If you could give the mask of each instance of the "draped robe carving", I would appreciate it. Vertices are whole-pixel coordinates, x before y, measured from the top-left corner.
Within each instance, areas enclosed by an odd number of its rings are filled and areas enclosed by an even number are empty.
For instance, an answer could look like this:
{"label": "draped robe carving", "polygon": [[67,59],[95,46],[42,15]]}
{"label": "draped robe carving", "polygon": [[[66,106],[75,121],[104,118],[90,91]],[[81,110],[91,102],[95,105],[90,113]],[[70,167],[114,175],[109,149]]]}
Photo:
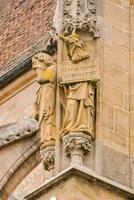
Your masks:
{"label": "draped robe carving", "polygon": [[[67,101],[65,109],[65,113],[61,134],[63,136],[69,133],[82,132],[90,135],[94,138],[93,131],[94,110],[94,88],[91,82],[89,81],[84,81],[86,82],[68,83],[70,84],[63,85],[64,90],[66,99]],[[71,35],[67,36],[60,35],[60,38],[65,42],[70,60],[74,63],[82,62],[83,61],[89,59],[89,55],[87,53],[81,40],[80,39],[79,35],[72,33]]]}
{"label": "draped robe carving", "polygon": [[37,80],[40,85],[40,87],[38,91],[37,92],[36,100],[34,106],[34,118],[35,118],[39,121],[39,125],[41,138],[41,149],[45,148],[46,146],[50,146],[54,145],[55,141],[55,135],[54,137],[55,131],[55,115],[56,87],[56,66],[51,56],[45,53],[38,53],[33,57],[32,62],[32,67],[36,72],[38,76],[38,80]]}

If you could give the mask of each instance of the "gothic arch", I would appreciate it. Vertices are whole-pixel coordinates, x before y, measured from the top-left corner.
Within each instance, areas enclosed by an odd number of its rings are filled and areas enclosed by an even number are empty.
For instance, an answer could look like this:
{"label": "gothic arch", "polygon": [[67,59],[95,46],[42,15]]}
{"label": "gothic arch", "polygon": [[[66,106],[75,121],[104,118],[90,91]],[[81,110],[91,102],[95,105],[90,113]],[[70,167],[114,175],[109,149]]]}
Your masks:
{"label": "gothic arch", "polygon": [[[30,172],[37,166],[40,161],[40,156],[38,155],[39,151],[40,139],[38,136],[37,132],[38,128],[37,126],[37,122],[34,121],[30,119],[31,120],[25,120],[19,123],[14,124],[4,128],[4,131],[6,131],[6,136],[8,137],[4,138],[0,139],[1,140],[3,139],[3,146],[1,141],[1,144],[0,156],[3,157],[3,161],[1,158],[1,168],[3,168],[3,170],[1,170],[0,181],[0,198],[1,200],[5,200],[9,197],[12,192],[18,185],[28,174]],[[8,130],[14,130],[14,132],[11,138],[11,134],[9,134]],[[8,144],[4,144],[4,141],[8,142],[6,143]]]}

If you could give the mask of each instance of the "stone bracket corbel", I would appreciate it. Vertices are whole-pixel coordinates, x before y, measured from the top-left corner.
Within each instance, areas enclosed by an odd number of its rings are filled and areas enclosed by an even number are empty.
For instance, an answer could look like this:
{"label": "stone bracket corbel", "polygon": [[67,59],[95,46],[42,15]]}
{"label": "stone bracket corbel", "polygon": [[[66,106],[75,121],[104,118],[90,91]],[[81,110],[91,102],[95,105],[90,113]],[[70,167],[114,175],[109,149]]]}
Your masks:
{"label": "stone bracket corbel", "polygon": [[84,133],[71,133],[69,134],[68,134],[62,137],[63,146],[65,153],[67,157],[70,157],[70,165],[78,164],[79,165],[83,165],[85,155],[91,151],[92,142],[92,138],[91,136]]}
{"label": "stone bracket corbel", "polygon": [[49,176],[53,176],[54,174],[54,170],[55,156],[55,146],[49,146],[44,149],[40,150],[40,152],[43,164],[45,170],[49,171],[51,175]]}

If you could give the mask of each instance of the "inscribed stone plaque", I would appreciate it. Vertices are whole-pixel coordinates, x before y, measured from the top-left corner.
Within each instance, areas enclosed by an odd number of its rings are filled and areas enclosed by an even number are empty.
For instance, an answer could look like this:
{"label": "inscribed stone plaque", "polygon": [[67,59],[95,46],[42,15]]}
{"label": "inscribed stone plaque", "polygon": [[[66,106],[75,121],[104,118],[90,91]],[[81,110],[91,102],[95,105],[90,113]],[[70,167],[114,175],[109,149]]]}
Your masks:
{"label": "inscribed stone plaque", "polygon": [[91,59],[93,60],[88,59],[88,60],[83,61],[75,64],[70,61],[65,61],[59,64],[58,69],[58,81],[61,83],[65,83],[65,84],[69,83],[73,83],[87,81],[95,81],[99,80],[99,72],[98,68],[97,61],[96,59]]}

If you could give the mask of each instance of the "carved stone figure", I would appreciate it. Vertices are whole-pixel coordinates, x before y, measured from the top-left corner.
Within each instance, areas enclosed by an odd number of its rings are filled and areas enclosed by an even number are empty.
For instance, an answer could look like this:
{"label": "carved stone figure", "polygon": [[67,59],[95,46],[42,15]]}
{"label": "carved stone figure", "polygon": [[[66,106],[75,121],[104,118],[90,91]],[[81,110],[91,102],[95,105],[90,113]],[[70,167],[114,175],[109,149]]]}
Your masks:
{"label": "carved stone figure", "polygon": [[85,60],[89,58],[89,56],[85,50],[84,46],[81,40],[80,39],[79,35],[73,32],[71,35],[64,37],[66,36],[60,35],[59,35],[62,40],[66,43],[68,55],[70,59],[73,63],[77,63],[81,61]]}
{"label": "carved stone figure", "polygon": [[[90,81],[86,81],[84,82],[80,82],[71,84],[71,83],[64,85],[63,86],[65,94],[65,96],[67,100],[63,125],[61,132],[62,136],[63,136],[69,133],[82,132],[91,135],[93,138],[93,129],[94,109],[94,88]],[[72,33],[71,35],[66,37],[62,36],[59,37],[64,40],[66,44],[68,53],[70,60],[74,63],[83,62],[81,61],[86,60],[90,57],[89,56],[84,47],[84,46],[81,41],[79,36],[76,34]]]}
{"label": "carved stone figure", "polygon": [[33,56],[32,61],[32,68],[36,71],[38,78],[38,80],[37,80],[40,85],[40,87],[38,91],[37,92],[36,101],[34,105],[34,118],[39,121],[39,125],[41,137],[41,149],[44,149],[45,147],[54,145],[55,141],[55,136],[54,138],[55,130],[55,115],[56,87],[56,66],[51,56],[46,53],[40,52]]}

